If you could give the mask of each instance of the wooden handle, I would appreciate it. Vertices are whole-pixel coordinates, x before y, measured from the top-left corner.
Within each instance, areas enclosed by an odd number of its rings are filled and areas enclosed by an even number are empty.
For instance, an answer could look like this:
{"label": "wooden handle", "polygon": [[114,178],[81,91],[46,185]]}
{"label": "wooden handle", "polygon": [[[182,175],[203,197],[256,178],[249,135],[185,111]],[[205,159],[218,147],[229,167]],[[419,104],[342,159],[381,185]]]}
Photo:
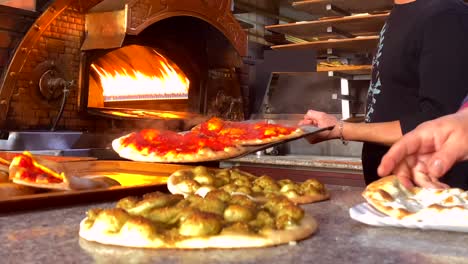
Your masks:
{"label": "wooden handle", "polygon": [[0,157],[0,163],[1,165],[10,166],[10,161],[4,159]]}

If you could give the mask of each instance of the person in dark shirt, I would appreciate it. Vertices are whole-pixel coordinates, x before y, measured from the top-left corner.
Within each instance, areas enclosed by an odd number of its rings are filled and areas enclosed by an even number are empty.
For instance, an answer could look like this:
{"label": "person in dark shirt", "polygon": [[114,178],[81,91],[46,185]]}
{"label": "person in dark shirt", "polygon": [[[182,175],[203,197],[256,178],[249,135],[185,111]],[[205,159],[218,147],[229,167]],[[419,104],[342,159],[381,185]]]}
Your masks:
{"label": "person in dark shirt", "polygon": [[[333,130],[319,134],[308,140],[312,143],[337,138],[364,142],[362,154],[363,168],[366,184],[379,179],[377,168],[382,158],[392,144],[423,122],[456,112],[462,99],[468,92],[468,6],[461,0],[394,0],[395,4],[386,23],[381,32],[379,44],[373,62],[372,79],[368,94],[365,123],[351,123],[339,121],[333,116],[313,110],[308,111],[301,124],[312,124],[322,127],[336,125]],[[441,180],[450,186],[468,189],[468,163],[464,162],[453,167]]]}
{"label": "person in dark shirt", "polygon": [[[444,188],[449,187],[438,180],[458,161],[468,161],[468,95],[458,112],[429,121],[423,123],[396,142],[384,156],[378,168],[378,172],[380,176],[386,176],[393,172],[399,179],[401,183],[407,187],[411,187],[415,184],[422,187],[433,188]],[[457,175],[462,178],[467,175]]]}

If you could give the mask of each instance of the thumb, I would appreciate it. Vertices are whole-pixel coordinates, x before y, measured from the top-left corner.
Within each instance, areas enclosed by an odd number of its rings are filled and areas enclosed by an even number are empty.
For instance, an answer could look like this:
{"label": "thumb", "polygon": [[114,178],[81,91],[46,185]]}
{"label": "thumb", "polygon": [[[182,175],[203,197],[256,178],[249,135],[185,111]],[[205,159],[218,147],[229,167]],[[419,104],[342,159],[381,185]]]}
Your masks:
{"label": "thumb", "polygon": [[431,178],[439,178],[443,176],[452,167],[456,161],[456,154],[452,151],[448,150],[447,147],[443,147],[443,148],[436,152],[431,158],[427,164],[429,165],[429,169],[428,174]]}
{"label": "thumb", "polygon": [[307,116],[305,117],[310,119],[311,117],[312,119],[317,117],[317,115],[321,113],[321,112],[313,110],[308,110],[305,116]]}
{"label": "thumb", "polygon": [[312,120],[308,119],[303,119],[305,120],[301,120],[298,124],[299,126],[306,125],[310,125],[314,123]]}

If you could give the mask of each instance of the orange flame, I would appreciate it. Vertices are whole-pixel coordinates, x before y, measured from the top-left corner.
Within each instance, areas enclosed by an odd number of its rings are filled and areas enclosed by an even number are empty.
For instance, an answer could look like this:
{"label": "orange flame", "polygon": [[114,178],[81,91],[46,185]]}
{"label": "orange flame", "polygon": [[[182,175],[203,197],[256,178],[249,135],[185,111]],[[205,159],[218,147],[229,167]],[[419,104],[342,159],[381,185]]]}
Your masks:
{"label": "orange flame", "polygon": [[174,63],[153,49],[146,47],[134,45],[130,45],[117,50],[113,51],[98,59],[95,63],[91,64],[92,69],[98,74],[103,91],[104,101],[148,100],[167,99],[187,99],[190,82],[182,70]]}

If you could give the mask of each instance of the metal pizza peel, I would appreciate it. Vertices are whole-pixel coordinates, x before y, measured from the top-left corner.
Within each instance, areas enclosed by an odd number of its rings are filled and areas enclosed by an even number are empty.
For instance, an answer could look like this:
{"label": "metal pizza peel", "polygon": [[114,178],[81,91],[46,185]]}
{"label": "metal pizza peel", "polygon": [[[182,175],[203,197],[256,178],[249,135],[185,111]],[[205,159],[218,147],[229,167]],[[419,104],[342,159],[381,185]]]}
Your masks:
{"label": "metal pizza peel", "polygon": [[333,126],[332,126],[321,128],[315,126],[309,125],[305,125],[298,127],[300,128],[305,132],[294,137],[274,142],[266,144],[261,145],[243,146],[246,151],[240,155],[233,158],[237,158],[241,157],[260,151],[280,145],[288,142],[296,140],[319,133],[324,131],[331,130],[335,127]]}

